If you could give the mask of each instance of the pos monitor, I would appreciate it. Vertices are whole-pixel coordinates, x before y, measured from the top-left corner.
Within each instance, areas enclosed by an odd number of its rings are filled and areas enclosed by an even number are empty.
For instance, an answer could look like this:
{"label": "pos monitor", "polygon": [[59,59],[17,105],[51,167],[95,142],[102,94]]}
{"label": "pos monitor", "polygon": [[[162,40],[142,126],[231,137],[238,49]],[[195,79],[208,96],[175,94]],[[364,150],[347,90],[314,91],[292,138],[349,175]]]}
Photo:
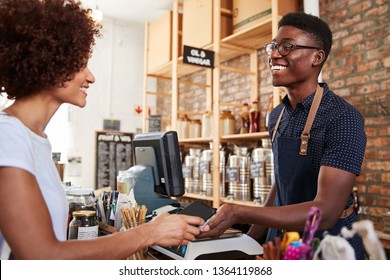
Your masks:
{"label": "pos monitor", "polygon": [[169,131],[167,132],[149,133],[139,134],[135,135],[133,142],[135,161],[135,165],[143,165],[152,167],[155,186],[154,187],[154,191],[157,195],[176,197],[181,196],[185,193],[180,153],[178,138],[176,131]]}

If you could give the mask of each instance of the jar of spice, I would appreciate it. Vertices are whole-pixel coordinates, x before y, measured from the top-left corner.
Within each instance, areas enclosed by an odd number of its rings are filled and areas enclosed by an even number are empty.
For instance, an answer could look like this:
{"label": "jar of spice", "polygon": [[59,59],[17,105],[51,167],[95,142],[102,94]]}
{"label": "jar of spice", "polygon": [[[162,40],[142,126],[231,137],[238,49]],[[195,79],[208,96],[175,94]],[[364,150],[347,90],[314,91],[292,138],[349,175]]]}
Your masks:
{"label": "jar of spice", "polygon": [[74,239],[82,240],[89,239],[98,238],[98,223],[96,213],[96,211],[88,210],[73,211],[73,218],[69,225],[69,233],[68,238],[69,240]]}
{"label": "jar of spice", "polygon": [[220,115],[220,135],[227,135],[234,134],[235,132],[235,119],[230,110],[223,110],[221,114]]}

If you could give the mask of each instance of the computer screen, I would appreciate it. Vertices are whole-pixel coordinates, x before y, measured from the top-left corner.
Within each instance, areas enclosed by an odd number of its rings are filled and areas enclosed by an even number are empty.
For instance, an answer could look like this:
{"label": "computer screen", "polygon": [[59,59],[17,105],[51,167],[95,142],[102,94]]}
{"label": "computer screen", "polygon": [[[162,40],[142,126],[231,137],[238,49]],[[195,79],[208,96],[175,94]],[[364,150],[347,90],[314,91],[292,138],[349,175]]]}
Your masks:
{"label": "computer screen", "polygon": [[142,165],[151,166],[153,170],[155,185],[155,193],[165,196],[171,196],[175,197],[183,195],[185,191],[184,184],[178,139],[176,131],[170,131],[166,132],[150,133],[139,134],[135,135],[133,142],[135,161],[135,165]]}

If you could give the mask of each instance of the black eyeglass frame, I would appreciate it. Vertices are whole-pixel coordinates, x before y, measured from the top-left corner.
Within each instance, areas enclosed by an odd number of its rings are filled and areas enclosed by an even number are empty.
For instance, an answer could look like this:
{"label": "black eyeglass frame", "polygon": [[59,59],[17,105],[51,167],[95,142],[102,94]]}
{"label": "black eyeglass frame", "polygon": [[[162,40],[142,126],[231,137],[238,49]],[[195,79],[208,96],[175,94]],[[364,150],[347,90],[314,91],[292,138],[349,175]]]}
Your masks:
{"label": "black eyeglass frame", "polygon": [[[264,47],[265,50],[268,56],[271,56],[273,51],[276,49],[277,49],[280,55],[284,57],[285,56],[286,56],[294,49],[311,49],[322,50],[319,48],[314,46],[310,46],[300,45],[289,43],[285,42],[287,43],[276,44],[278,43],[267,43]],[[285,48],[288,48],[288,50],[285,54]],[[281,48],[282,46],[282,50],[281,52]],[[272,47],[272,48],[270,47],[271,45]],[[270,50],[270,52],[267,51]]]}

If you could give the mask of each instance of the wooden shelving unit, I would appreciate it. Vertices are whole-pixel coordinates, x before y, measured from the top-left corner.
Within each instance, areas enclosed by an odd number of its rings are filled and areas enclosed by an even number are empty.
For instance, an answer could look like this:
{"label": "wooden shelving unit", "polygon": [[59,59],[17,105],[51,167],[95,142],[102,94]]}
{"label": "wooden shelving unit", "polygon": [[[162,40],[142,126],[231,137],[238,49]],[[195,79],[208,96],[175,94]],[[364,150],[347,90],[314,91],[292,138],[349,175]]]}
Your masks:
{"label": "wooden shelving unit", "polygon": [[[223,14],[232,14],[232,11],[221,8],[221,0],[213,0],[213,42],[202,49],[212,50],[215,54],[213,70],[207,68],[210,84],[194,84],[192,85],[207,88],[207,107],[205,110],[213,112],[213,131],[218,134],[211,138],[180,139],[180,143],[184,145],[202,145],[207,146],[211,141],[213,148],[213,155],[219,155],[219,147],[221,143],[247,141],[258,141],[259,139],[268,137],[268,132],[265,131],[251,134],[218,135],[219,129],[219,117],[222,106],[235,106],[235,104],[224,104],[220,102],[220,79],[222,71],[231,71],[245,75],[249,75],[251,83],[250,100],[258,100],[258,79],[257,50],[264,47],[266,43],[270,42],[277,32],[277,23],[280,18],[279,13],[279,5],[283,5],[283,1],[279,0],[272,0],[272,15],[257,24],[239,32],[231,34],[224,38],[221,38],[221,18]],[[191,84],[191,81],[183,81],[179,79],[205,68],[203,68],[183,63],[183,56],[179,57],[178,42],[180,32],[179,29],[179,8],[181,1],[175,0],[173,6],[172,56],[172,60],[168,63],[150,71],[145,71],[145,80],[150,78],[163,79],[171,80],[172,89],[170,94],[147,91],[147,82],[145,81],[145,96],[150,95],[157,95],[164,96],[171,99],[172,106],[171,129],[176,130],[176,125],[179,113],[178,108],[178,89],[180,83],[184,83]],[[236,204],[258,206],[253,203],[246,201],[233,201],[220,197],[219,192],[220,179],[219,168],[219,157],[213,157],[213,197],[207,197],[195,194],[186,194],[184,197],[192,199],[211,201],[214,207],[218,207],[223,203],[232,203]],[[223,63],[242,55],[250,55],[250,69],[239,69],[225,66]],[[273,96],[274,104],[280,103],[279,94],[279,89],[275,88]],[[147,116],[144,115],[144,131],[146,131],[146,124]],[[146,115],[147,110],[147,106],[145,103],[144,110]],[[201,115],[201,111],[197,114]]]}

